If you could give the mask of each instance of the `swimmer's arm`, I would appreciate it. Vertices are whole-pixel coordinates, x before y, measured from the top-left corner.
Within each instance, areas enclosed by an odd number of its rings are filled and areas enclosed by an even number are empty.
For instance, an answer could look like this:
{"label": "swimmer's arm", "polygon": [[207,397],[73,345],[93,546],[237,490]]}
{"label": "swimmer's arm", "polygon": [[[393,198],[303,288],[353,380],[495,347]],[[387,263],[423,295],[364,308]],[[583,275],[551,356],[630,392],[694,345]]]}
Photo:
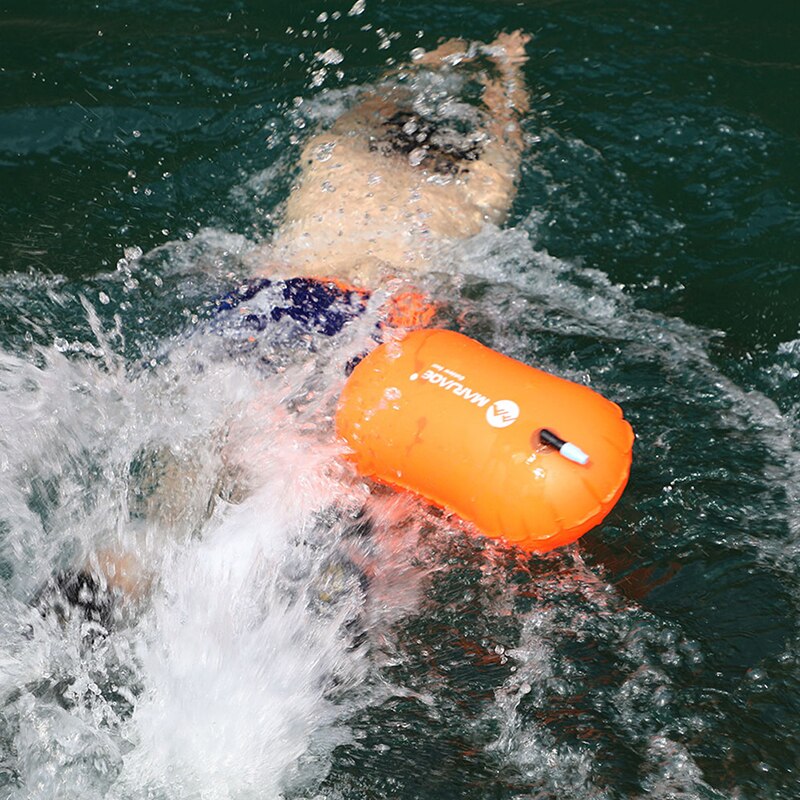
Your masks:
{"label": "swimmer's arm", "polygon": [[459,38],[446,40],[433,51],[416,50],[411,53],[411,64],[425,66],[431,68],[440,68],[446,66],[456,66],[461,63],[466,63],[474,60],[478,52],[478,45]]}
{"label": "swimmer's arm", "polygon": [[[457,38],[445,41],[434,50],[427,52],[420,50],[411,53],[412,64],[435,68],[451,67],[471,62],[481,53],[485,54],[496,66],[500,74],[498,78],[485,77],[482,101],[492,118],[492,122],[489,127],[497,138],[507,138],[506,128],[516,125],[517,116],[529,111],[529,99],[521,66],[528,60],[524,47],[532,39],[528,33],[518,30],[511,33],[502,33],[487,46]],[[514,139],[518,141],[521,148],[521,135],[514,135]]]}
{"label": "swimmer's arm", "polygon": [[497,67],[500,76],[493,78],[485,77],[483,81],[484,88],[482,100],[490,119],[484,128],[493,141],[522,153],[523,145],[522,133],[518,119],[529,110],[530,102],[522,67],[528,58],[525,52],[525,46],[531,39],[530,35],[519,30],[509,34],[502,33],[484,50]]}
{"label": "swimmer's arm", "polygon": [[[422,66],[431,69],[453,68],[473,61],[483,52],[496,64],[500,74],[498,79],[485,78],[482,99],[492,121],[485,127],[490,138],[511,144],[522,151],[522,138],[518,128],[514,131],[516,121],[515,112],[521,114],[528,110],[528,96],[521,67],[527,60],[524,48],[531,36],[518,30],[510,34],[502,33],[488,45],[457,38],[447,40],[431,51],[417,50],[411,52],[411,60],[385,72],[382,79],[404,73],[408,68]],[[354,108],[340,116],[332,128],[331,133],[346,132],[356,126],[365,126],[386,118],[400,108],[406,89],[401,86],[385,90],[379,94],[369,94]]]}
{"label": "swimmer's arm", "polygon": [[484,51],[496,65],[499,75],[493,78],[486,76],[483,81],[484,89],[482,100],[486,110],[486,121],[482,127],[487,141],[480,156],[471,166],[462,183],[462,187],[470,201],[481,213],[484,219],[495,224],[502,224],[514,197],[524,144],[520,122],[521,117],[530,107],[522,67],[527,60],[525,46],[531,37],[520,31],[509,34],[500,34],[495,41],[485,47]]}
{"label": "swimmer's arm", "polygon": [[[367,128],[385,120],[409,103],[408,90],[402,85],[385,86],[379,93],[371,92],[364,97],[358,105],[338,118],[331,130],[332,133],[345,133],[355,128]],[[393,77],[405,75],[409,69],[421,66],[431,69],[439,69],[456,66],[473,61],[480,52],[481,43],[471,43],[459,38],[454,38],[445,41],[432,51],[425,51],[420,48],[411,52],[410,62],[404,62],[384,72],[381,77],[382,82]]]}

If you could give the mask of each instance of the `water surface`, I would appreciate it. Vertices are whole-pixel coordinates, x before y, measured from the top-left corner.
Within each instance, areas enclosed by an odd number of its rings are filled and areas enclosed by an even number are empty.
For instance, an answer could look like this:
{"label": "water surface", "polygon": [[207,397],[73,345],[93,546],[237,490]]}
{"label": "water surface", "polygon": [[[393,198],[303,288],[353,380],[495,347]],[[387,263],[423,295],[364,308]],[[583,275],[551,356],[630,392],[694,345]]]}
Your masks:
{"label": "water surface", "polygon": [[[298,4],[135,2],[6,5],[0,14],[0,605],[0,796],[12,798],[563,798],[795,798],[799,795],[798,436],[800,353],[798,13],[792,3],[657,2],[389,3]],[[526,73],[533,99],[519,193],[506,229],[489,229],[450,253],[424,287],[445,304],[442,320],[509,354],[591,386],[621,404],[638,434],[630,487],[608,520],[573,549],[529,559],[465,534],[458,524],[414,500],[353,481],[341,464],[328,419],[344,376],[326,352],[300,357],[273,374],[217,357],[204,327],[209,300],[238,281],[279,221],[302,140],[412,49],[454,35],[483,40],[518,26],[535,34]],[[150,602],[111,635],[88,646],[80,631],[40,619],[27,602],[49,575],[92,548],[123,545],[145,551],[157,578]],[[193,470],[177,522],[148,523],[142,481],[166,450]],[[249,473],[249,497],[220,496],[216,483],[229,466],[221,441],[233,442]],[[340,346],[354,353],[370,339],[373,315]],[[332,46],[345,57],[333,67],[315,57]]]}

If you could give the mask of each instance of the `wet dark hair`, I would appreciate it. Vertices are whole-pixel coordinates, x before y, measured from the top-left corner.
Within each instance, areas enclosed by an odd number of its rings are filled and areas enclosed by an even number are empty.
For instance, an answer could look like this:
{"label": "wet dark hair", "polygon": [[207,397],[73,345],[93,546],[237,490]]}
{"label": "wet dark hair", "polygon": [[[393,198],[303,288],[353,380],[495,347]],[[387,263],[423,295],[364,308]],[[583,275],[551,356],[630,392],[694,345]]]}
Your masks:
{"label": "wet dark hair", "polygon": [[382,123],[382,134],[371,137],[369,150],[381,152],[385,155],[400,154],[408,155],[417,150],[423,151],[422,157],[419,163],[442,174],[455,174],[461,171],[466,171],[464,162],[474,161],[479,158],[482,150],[481,144],[473,134],[459,132],[456,128],[424,117],[412,111],[398,111]]}

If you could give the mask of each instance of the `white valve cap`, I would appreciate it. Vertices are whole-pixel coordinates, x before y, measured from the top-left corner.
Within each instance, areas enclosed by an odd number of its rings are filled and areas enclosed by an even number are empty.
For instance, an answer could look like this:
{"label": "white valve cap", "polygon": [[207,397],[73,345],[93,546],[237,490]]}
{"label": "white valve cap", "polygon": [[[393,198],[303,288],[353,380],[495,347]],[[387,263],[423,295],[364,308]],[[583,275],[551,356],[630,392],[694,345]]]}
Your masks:
{"label": "white valve cap", "polygon": [[566,441],[559,450],[559,453],[566,458],[578,464],[583,465],[587,464],[589,460],[589,456],[577,446],[574,444]]}

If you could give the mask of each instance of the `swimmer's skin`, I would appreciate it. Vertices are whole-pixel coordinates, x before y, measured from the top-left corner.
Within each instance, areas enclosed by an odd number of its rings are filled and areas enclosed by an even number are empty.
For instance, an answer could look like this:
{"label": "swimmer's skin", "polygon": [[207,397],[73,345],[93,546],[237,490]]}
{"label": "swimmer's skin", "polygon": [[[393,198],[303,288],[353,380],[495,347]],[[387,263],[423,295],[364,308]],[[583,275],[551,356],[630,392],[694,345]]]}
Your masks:
{"label": "swimmer's skin", "polygon": [[[301,155],[301,175],[288,200],[285,221],[276,235],[269,266],[256,269],[261,275],[336,277],[352,285],[374,290],[388,276],[427,271],[435,266],[425,257],[430,246],[440,240],[464,239],[477,233],[485,223],[502,224],[513,199],[524,144],[518,118],[528,110],[529,102],[521,67],[526,62],[525,47],[532,37],[520,31],[500,34],[490,45],[477,47],[459,39],[450,39],[432,51],[415,56],[413,65],[445,70],[474,59],[480,48],[497,67],[498,77],[483,76],[481,150],[476,159],[459,162],[458,171],[441,177],[425,162],[413,166],[407,154],[370,149],[370,141],[384,134],[386,121],[403,109],[402,89],[391,90],[384,96],[370,95],[336,121],[330,130],[310,138]],[[150,581],[135,555],[107,549],[98,552],[83,569],[103,577],[109,588],[136,599],[147,592]],[[184,481],[179,477],[165,478],[158,494],[171,500],[163,504],[175,514]],[[319,153],[331,153],[330,159],[320,160]],[[175,520],[162,519],[168,527]]]}
{"label": "swimmer's skin", "polygon": [[[518,116],[529,109],[521,68],[526,59],[524,48],[530,37],[519,31],[500,35],[492,44],[483,48],[497,67],[498,78],[483,77],[482,120],[478,134],[482,141],[480,156],[464,163],[457,173],[441,176],[425,161],[415,166],[407,153],[385,153],[375,148],[392,116],[408,107],[407,93],[400,85],[379,96],[372,94],[337,120],[330,130],[311,137],[301,154],[301,174],[288,199],[285,221],[275,237],[273,259],[289,266],[293,275],[313,274],[319,277],[322,264],[328,277],[337,277],[364,288],[373,288],[387,272],[413,273],[430,269],[429,248],[439,240],[467,238],[477,233],[485,223],[502,224],[513,198],[523,144]],[[450,40],[433,51],[417,57],[414,64],[444,69],[473,59],[475,50],[462,40]]]}

